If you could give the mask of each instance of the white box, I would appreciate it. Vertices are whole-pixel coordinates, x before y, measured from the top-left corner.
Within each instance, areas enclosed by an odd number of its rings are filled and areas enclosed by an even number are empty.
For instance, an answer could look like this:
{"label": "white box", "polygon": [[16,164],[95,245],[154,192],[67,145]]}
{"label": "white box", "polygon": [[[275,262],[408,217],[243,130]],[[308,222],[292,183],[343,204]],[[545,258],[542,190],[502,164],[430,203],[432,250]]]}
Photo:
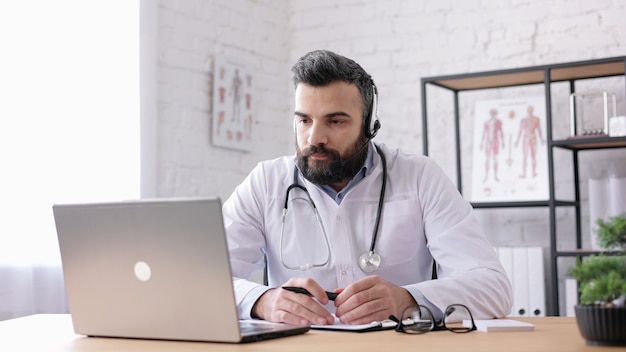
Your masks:
{"label": "white box", "polygon": [[609,118],[609,136],[612,137],[626,136],[626,116],[616,116]]}

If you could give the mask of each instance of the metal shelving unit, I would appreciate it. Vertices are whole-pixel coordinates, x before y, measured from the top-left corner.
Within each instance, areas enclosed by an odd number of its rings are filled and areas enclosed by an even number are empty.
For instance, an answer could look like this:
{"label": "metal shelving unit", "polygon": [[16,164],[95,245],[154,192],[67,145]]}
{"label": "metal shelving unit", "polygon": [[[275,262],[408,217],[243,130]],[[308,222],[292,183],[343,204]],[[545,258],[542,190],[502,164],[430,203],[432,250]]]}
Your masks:
{"label": "metal shelving unit", "polygon": [[[547,301],[547,315],[559,315],[558,257],[575,257],[579,258],[599,252],[582,250],[580,188],[578,156],[579,151],[626,147],[626,137],[600,137],[554,140],[552,130],[552,117],[551,84],[558,82],[569,82],[570,92],[574,93],[576,80],[618,76],[623,76],[626,71],[626,56],[602,59],[493,71],[422,78],[421,83],[423,154],[428,155],[429,151],[427,104],[427,88],[433,85],[453,92],[455,149],[458,190],[462,193],[460,137],[459,94],[464,91],[510,87],[528,85],[543,85],[545,91],[546,113],[546,140],[548,152],[547,158],[548,166],[549,199],[545,201],[491,202],[472,203],[474,208],[506,208],[547,207],[549,211],[550,258],[548,267],[550,282],[549,286],[550,292]],[[555,147],[571,151],[574,177],[574,200],[558,200],[555,196],[555,185],[553,157]],[[557,207],[574,207],[576,222],[575,226],[576,250],[570,251],[557,251],[556,212]]]}

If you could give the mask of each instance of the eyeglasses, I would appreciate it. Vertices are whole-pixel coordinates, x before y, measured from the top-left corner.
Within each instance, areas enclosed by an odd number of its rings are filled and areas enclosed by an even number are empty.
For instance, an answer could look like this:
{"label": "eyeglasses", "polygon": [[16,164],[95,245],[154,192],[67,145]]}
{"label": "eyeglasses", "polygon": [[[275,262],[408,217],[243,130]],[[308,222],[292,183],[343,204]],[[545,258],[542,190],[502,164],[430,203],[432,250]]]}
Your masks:
{"label": "eyeglasses", "polygon": [[457,333],[465,333],[477,330],[473,317],[469,308],[462,304],[454,304],[447,307],[444,312],[442,322],[437,323],[431,311],[426,307],[422,305],[412,305],[405,308],[402,312],[399,319],[392,314],[389,318],[397,323],[396,332],[415,334],[422,334],[430,331],[447,330]]}

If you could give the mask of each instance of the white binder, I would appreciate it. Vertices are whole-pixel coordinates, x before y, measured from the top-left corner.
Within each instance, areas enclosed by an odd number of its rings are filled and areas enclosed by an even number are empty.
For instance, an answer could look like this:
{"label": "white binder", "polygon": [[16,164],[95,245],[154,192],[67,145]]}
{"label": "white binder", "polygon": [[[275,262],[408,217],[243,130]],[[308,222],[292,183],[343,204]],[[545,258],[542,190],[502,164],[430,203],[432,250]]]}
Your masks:
{"label": "white binder", "polygon": [[528,315],[533,316],[545,316],[545,291],[544,268],[544,264],[543,251],[542,247],[528,247],[527,250],[528,280],[528,284],[527,288],[528,292],[528,306],[529,308]]}
{"label": "white binder", "polygon": [[[513,256],[512,247],[497,247],[497,251],[499,259],[512,286],[513,286],[513,280],[512,282],[513,274]],[[509,316],[513,315],[514,306],[512,307]]]}
{"label": "white binder", "polygon": [[572,278],[565,278],[565,306],[566,316],[571,317],[575,317],[575,312],[574,308],[578,303],[578,284],[576,279]]}
{"label": "white binder", "polygon": [[528,264],[528,253],[526,247],[513,247],[513,276],[512,280],[513,284],[514,302],[512,316],[529,316],[529,287]]}
{"label": "white binder", "polygon": [[544,259],[542,247],[496,247],[499,259],[511,283],[513,290],[513,306],[511,311],[508,316],[546,316]]}

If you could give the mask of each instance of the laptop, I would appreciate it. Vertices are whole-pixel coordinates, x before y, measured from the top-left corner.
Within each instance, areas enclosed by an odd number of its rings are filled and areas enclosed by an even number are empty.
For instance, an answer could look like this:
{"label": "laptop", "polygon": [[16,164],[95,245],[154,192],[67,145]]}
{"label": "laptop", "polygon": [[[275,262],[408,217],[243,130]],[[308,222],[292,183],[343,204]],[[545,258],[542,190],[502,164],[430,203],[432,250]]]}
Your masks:
{"label": "laptop", "polygon": [[237,343],[256,341],[305,333],[310,327],[255,321],[239,321],[237,314],[220,198],[200,199],[160,199],[88,204],[54,204],[53,209],[70,311],[75,333],[88,336],[198,341]]}

